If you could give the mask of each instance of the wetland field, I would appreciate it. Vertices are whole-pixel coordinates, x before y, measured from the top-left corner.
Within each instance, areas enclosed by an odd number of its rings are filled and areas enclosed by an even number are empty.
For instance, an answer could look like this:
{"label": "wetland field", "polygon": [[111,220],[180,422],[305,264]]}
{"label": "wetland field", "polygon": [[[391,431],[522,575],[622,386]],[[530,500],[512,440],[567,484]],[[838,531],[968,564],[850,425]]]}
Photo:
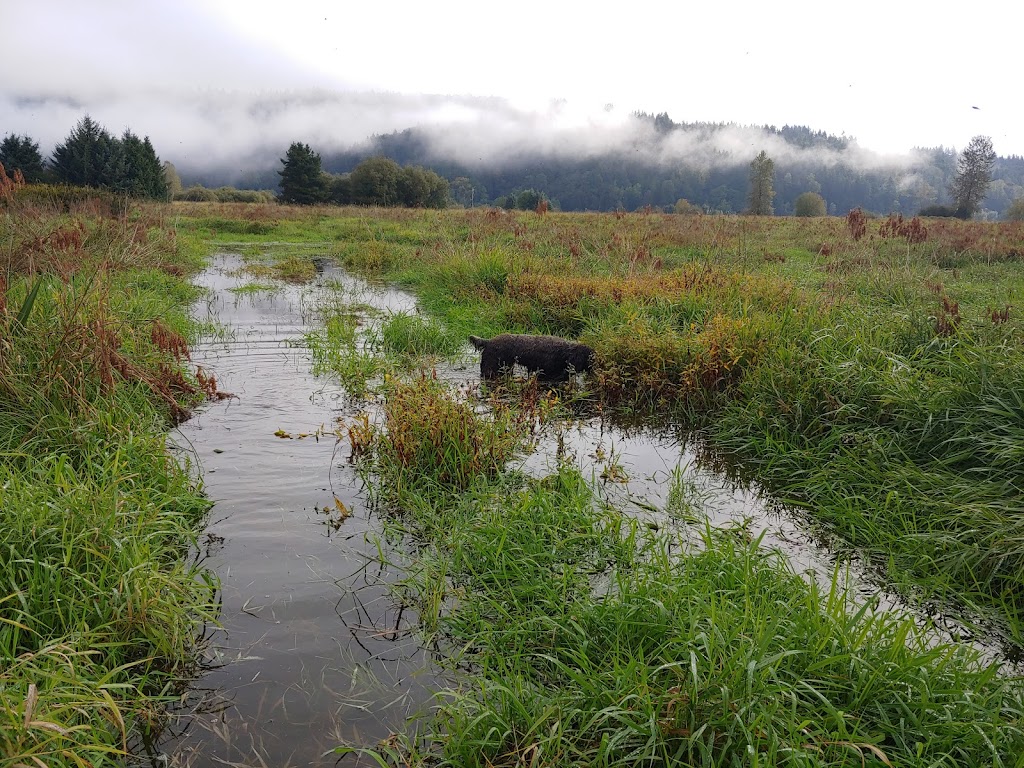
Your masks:
{"label": "wetland field", "polygon": [[[0,215],[0,766],[128,765],[665,766],[1024,766],[1024,319],[1024,224],[891,217],[786,218],[648,214],[541,214],[487,209],[431,211],[201,203],[112,208],[100,199],[53,209],[8,200]],[[554,387],[522,374],[481,382],[478,356],[466,339],[505,332],[562,335],[595,349],[594,371]]]}

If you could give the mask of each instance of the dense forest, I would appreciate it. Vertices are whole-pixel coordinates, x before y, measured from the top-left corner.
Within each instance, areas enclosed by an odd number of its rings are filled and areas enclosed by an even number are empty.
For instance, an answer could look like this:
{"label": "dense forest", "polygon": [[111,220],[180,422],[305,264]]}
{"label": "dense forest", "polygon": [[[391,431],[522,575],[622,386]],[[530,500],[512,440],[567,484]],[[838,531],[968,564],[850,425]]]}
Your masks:
{"label": "dense forest", "polygon": [[[370,156],[385,156],[401,164],[427,167],[449,180],[454,202],[466,206],[503,203],[510,195],[536,190],[558,208],[569,211],[653,208],[673,210],[680,199],[705,212],[738,213],[747,210],[750,185],[749,161],[739,160],[722,151],[702,152],[701,163],[689,162],[685,155],[673,160],[666,148],[684,136],[691,142],[714,146],[716,135],[736,126],[728,124],[677,123],[662,115],[637,115],[637,120],[649,122],[653,130],[638,134],[647,138],[642,146],[633,144],[598,154],[575,157],[562,153],[521,150],[498,161],[464,164],[440,154],[425,129],[411,129],[374,137],[364,145],[344,152],[323,152],[323,171],[334,174],[349,173]],[[757,128],[766,138],[793,150],[787,156],[774,158],[774,213],[792,216],[797,197],[811,191],[824,197],[829,214],[844,214],[857,206],[876,213],[902,212],[911,215],[929,206],[950,203],[948,189],[957,168],[957,151],[942,147],[915,150],[909,163],[867,165],[855,141],[799,126]],[[1024,157],[997,157],[981,216],[1001,217],[1015,198],[1024,197]],[[274,187],[278,180],[277,168],[249,174],[242,186]],[[212,178],[195,181],[225,183],[222,179]]]}

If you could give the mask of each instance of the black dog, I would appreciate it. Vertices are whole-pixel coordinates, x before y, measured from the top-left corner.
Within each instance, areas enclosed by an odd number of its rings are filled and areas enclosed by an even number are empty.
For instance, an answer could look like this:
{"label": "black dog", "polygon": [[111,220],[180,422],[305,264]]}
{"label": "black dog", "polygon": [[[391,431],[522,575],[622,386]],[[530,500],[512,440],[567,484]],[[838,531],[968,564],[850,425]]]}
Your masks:
{"label": "black dog", "polygon": [[496,377],[502,369],[511,369],[518,364],[546,379],[559,380],[567,379],[572,372],[580,373],[592,370],[594,363],[594,350],[583,344],[552,336],[511,334],[502,334],[490,339],[469,336],[469,340],[475,348],[482,351],[481,362],[481,376],[488,379]]}

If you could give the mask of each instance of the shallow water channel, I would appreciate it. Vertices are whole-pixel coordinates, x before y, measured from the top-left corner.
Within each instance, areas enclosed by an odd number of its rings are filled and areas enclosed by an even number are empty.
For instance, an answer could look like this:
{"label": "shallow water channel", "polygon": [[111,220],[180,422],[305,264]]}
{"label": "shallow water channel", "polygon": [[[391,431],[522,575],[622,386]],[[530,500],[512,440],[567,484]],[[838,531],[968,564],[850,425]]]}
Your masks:
{"label": "shallow water channel", "polygon": [[[363,305],[387,312],[415,310],[415,298],[399,291],[373,286],[329,267],[308,286],[283,284],[273,291],[234,291],[250,282],[237,255],[219,254],[196,281],[209,292],[195,310],[198,318],[218,324],[225,331],[203,339],[193,351],[193,361],[216,376],[220,389],[235,396],[205,406],[178,430],[173,440],[195,464],[214,507],[198,553],[222,581],[220,628],[210,628],[208,668],[182,702],[153,756],[156,763],[178,766],[330,766],[336,761],[328,752],[339,745],[370,746],[406,728],[407,719],[430,709],[432,693],[445,684],[415,631],[415,617],[402,613],[389,596],[388,585],[398,577],[380,566],[381,530],[348,458],[349,446],[332,433],[338,417],[353,417],[363,409],[327,378],[314,377],[302,335],[315,326],[317,301],[340,284]],[[555,453],[570,457],[616,506],[657,526],[677,524],[664,509],[673,473],[680,473],[714,525],[736,524],[789,556],[796,571],[811,571],[828,580],[833,567],[829,553],[815,545],[796,519],[766,504],[755,489],[743,488],[701,465],[680,435],[647,429],[624,430],[595,420],[565,425],[522,463],[525,470],[539,473],[554,465]],[[439,369],[439,376],[472,388],[479,384],[468,346],[466,364]],[[352,513],[342,521],[338,516],[339,504]]]}

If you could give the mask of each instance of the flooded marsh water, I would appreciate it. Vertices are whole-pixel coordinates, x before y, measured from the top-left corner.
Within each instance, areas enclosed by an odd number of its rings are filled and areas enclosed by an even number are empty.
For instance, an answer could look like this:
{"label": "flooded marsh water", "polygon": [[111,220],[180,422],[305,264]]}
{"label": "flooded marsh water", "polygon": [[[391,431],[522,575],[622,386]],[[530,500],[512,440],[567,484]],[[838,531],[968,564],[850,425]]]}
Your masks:
{"label": "flooded marsh water", "polygon": [[[429,711],[434,692],[449,683],[416,631],[416,617],[395,604],[388,588],[401,576],[382,565],[380,547],[389,547],[348,456],[349,444],[335,435],[338,419],[353,420],[365,407],[327,377],[314,377],[304,335],[318,325],[318,308],[344,295],[372,321],[372,311],[415,311],[414,296],[368,284],[327,266],[310,285],[282,284],[273,290],[238,290],[248,284],[238,255],[219,254],[196,281],[208,292],[196,309],[197,319],[219,325],[224,331],[201,341],[193,351],[193,361],[215,375],[221,390],[233,396],[204,406],[174,434],[175,442],[195,463],[213,507],[200,554],[222,583],[220,627],[210,629],[207,670],[185,696],[154,756],[161,763],[179,766],[236,765],[308,766],[334,764],[330,749],[344,744],[370,746],[406,729],[408,719]],[[756,488],[742,487],[703,466],[683,435],[650,429],[622,429],[594,419],[552,426],[519,466],[532,475],[552,471],[558,461],[572,461],[612,504],[656,527],[686,524],[670,511],[669,494],[673,484],[683,483],[713,525],[734,525],[786,554],[795,570],[829,580],[835,564],[828,551],[816,547],[798,519],[766,503]],[[472,357],[465,366],[440,366],[438,376],[471,390],[479,384]]]}
{"label": "flooded marsh water", "polygon": [[[344,393],[326,380],[313,377],[303,335],[310,327],[317,286],[283,285],[274,291],[232,293],[247,282],[237,256],[219,255],[197,281],[209,293],[196,309],[199,319],[220,323],[226,334],[202,341],[193,352],[193,361],[216,375],[221,390],[234,396],[206,406],[179,428],[175,442],[192,455],[214,507],[202,544],[206,565],[218,573],[222,586],[221,629],[210,631],[210,667],[176,715],[172,739],[160,748],[178,765],[319,765],[324,752],[344,742],[372,742],[403,726],[406,718],[427,704],[437,684],[432,666],[410,629],[409,618],[398,613],[388,595],[388,575],[381,570],[375,544],[365,535],[377,529],[363,511],[359,483],[331,429],[345,402]],[[376,303],[393,308],[405,308],[412,300],[402,294],[383,292]],[[354,513],[341,522],[343,508]]]}

